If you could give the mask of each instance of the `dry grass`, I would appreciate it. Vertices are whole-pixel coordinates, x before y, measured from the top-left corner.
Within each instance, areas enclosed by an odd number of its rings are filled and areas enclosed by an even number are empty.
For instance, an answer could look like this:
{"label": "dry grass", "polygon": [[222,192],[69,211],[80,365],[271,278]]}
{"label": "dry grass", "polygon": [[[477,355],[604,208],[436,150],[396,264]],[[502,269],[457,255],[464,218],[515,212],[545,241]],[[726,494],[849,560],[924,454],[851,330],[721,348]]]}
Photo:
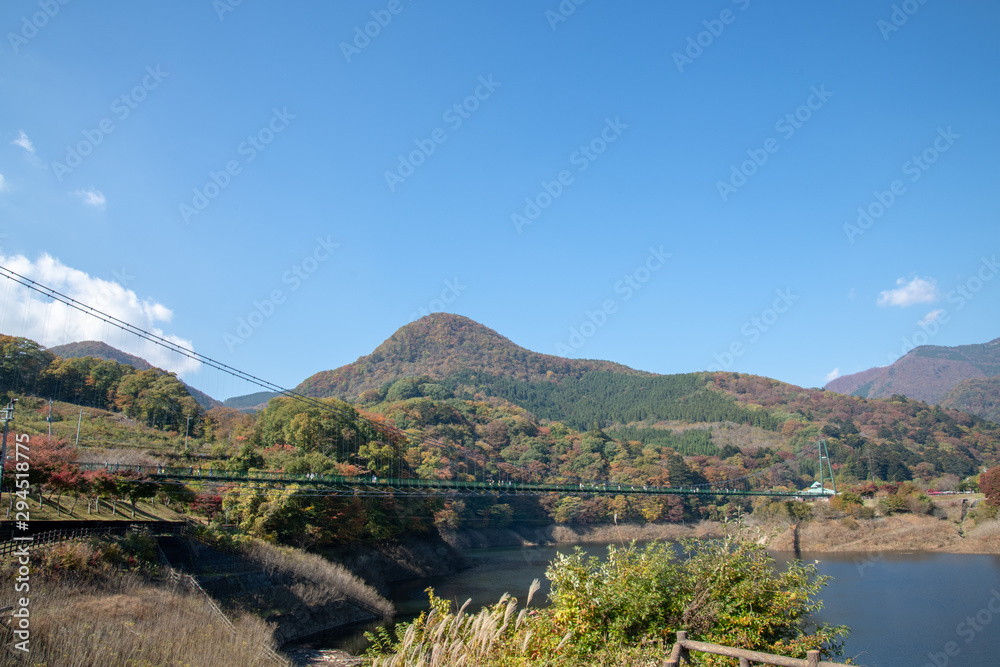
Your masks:
{"label": "dry grass", "polygon": [[157,456],[150,452],[136,449],[127,449],[121,448],[109,449],[93,447],[80,447],[76,449],[77,461],[81,463],[103,464],[136,465],[148,466],[169,465],[166,460]]}
{"label": "dry grass", "polygon": [[[243,667],[274,666],[276,661],[264,656],[263,647],[272,645],[272,629],[256,617],[248,616],[234,620],[235,633],[211,611],[203,597],[164,585],[149,582],[134,574],[114,573],[87,581],[72,577],[45,581],[38,574],[31,582],[31,654],[0,649],[0,666],[41,665],[68,667],[131,667],[150,666],[219,667],[225,665],[239,665]],[[13,604],[13,582],[7,574],[1,582],[0,604]],[[9,644],[10,631],[3,629],[4,645]]]}
{"label": "dry grass", "polygon": [[703,521],[697,524],[682,524],[660,523],[604,525],[573,528],[560,525],[553,528],[551,532],[551,539],[559,544],[612,543],[621,542],[661,540],[675,540],[688,537],[707,537],[722,535],[721,526],[715,522]]}
{"label": "dry grass", "polygon": [[[238,548],[242,556],[253,562],[269,575],[280,573],[288,574],[296,579],[311,582],[320,588],[335,591],[354,602],[358,602],[384,617],[390,617],[396,613],[392,603],[381,596],[371,587],[343,567],[320,556],[291,548],[277,546],[255,539],[239,543]],[[308,599],[308,589],[300,587],[300,592]]]}
{"label": "dry grass", "polygon": [[981,521],[973,528],[966,533],[962,551],[969,553],[1000,554],[1000,519]]}
{"label": "dry grass", "polygon": [[[899,514],[883,518],[868,520],[857,520],[852,523],[835,520],[811,521],[800,525],[799,540],[801,551],[834,552],[928,551],[959,551],[961,539],[954,523],[924,515]],[[770,547],[777,550],[793,551],[793,536],[790,528],[770,541]]]}
{"label": "dry grass", "polygon": [[500,667],[529,666],[566,667],[586,664],[590,667],[654,667],[661,664],[667,653],[662,647],[650,645],[601,651],[582,658],[571,652],[572,631],[561,636],[553,634],[553,627],[528,609],[533,597],[540,587],[537,579],[531,586],[525,606],[518,611],[518,601],[505,593],[497,604],[482,609],[477,613],[467,613],[468,602],[455,612],[450,610],[446,601],[432,597],[430,612],[406,627],[404,634],[391,644],[384,635],[380,654],[371,656],[371,667]]}

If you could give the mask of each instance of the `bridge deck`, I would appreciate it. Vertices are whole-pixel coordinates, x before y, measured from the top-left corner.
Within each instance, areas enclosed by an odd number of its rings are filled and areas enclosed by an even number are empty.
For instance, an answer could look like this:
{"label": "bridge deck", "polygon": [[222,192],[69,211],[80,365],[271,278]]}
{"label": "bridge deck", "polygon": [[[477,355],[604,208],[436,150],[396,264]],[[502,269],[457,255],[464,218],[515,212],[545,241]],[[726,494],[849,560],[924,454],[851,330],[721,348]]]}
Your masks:
{"label": "bridge deck", "polygon": [[800,491],[761,489],[740,489],[709,486],[696,486],[679,488],[617,483],[574,483],[550,484],[507,481],[476,481],[411,478],[383,478],[375,476],[352,477],[336,475],[296,474],[268,471],[233,472],[211,468],[184,467],[142,466],[114,464],[79,464],[82,470],[106,470],[112,473],[129,471],[155,480],[172,481],[192,481],[223,484],[230,483],[258,484],[278,487],[294,485],[310,487],[334,493],[368,493],[421,492],[431,494],[444,494],[464,492],[514,494],[538,494],[543,493],[617,495],[637,494],[646,495],[749,496],[782,497],[802,497],[811,495]]}

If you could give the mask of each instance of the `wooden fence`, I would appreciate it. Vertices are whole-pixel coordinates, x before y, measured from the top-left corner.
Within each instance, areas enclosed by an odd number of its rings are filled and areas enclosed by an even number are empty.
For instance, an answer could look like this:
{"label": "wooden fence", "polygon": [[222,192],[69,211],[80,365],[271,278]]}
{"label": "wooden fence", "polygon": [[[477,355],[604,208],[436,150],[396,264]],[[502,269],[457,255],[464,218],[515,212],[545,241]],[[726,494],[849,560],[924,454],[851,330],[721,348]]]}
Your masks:
{"label": "wooden fence", "polygon": [[94,535],[121,534],[132,532],[163,533],[179,534],[185,532],[187,525],[178,523],[159,523],[155,524],[135,522],[122,522],[122,526],[108,526],[71,528],[46,531],[30,535],[30,539],[18,539],[14,538],[0,543],[0,557],[11,555],[26,546],[30,548],[40,545],[68,540],[86,538]]}
{"label": "wooden fence", "polygon": [[748,667],[752,662],[779,667],[847,667],[842,663],[834,663],[820,660],[820,652],[817,650],[807,651],[807,659],[793,658],[686,639],[688,634],[684,631],[679,631],[670,656],[664,667],[679,667],[682,660],[690,665],[690,652],[700,652],[738,658],[740,667]]}

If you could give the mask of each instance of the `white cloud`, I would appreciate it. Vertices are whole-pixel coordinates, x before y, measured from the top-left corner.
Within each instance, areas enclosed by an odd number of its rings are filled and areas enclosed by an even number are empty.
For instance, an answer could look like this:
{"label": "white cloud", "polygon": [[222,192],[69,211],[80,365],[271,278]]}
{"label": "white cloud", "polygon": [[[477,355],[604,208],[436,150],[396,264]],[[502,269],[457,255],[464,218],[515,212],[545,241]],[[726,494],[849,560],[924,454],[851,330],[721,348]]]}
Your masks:
{"label": "white cloud", "polygon": [[879,296],[877,302],[878,306],[899,306],[903,307],[919,303],[927,303],[935,301],[938,297],[936,280],[914,277],[910,282],[903,278],[899,278],[896,283],[898,287],[894,289],[882,291]]}
{"label": "white cloud", "polygon": [[81,198],[82,202],[88,205],[103,209],[105,207],[106,199],[104,195],[99,190],[93,189],[81,189],[74,192],[73,194]]}
{"label": "white cloud", "polygon": [[[145,359],[155,366],[187,376],[201,368],[199,362],[123,331],[116,325],[109,324],[55,300],[47,299],[37,292],[5,279],[0,280],[7,298],[0,320],[0,333],[27,337],[47,347],[87,340],[97,340]],[[161,337],[181,347],[194,349],[191,341],[164,332],[157,324],[169,323],[173,315],[169,308],[150,299],[144,300],[118,282],[100,279],[66,265],[44,253],[35,262],[19,255],[8,257],[0,254],[0,265],[104,313]]]}
{"label": "white cloud", "polygon": [[8,189],[8,186],[4,177],[1,173],[0,176],[0,191],[4,191]]}
{"label": "white cloud", "polygon": [[935,309],[926,314],[917,324],[921,326],[926,326],[935,321],[947,312],[943,309]]}
{"label": "white cloud", "polygon": [[828,383],[841,376],[840,372],[839,367],[834,369],[829,373],[825,377],[825,383]]}
{"label": "white cloud", "polygon": [[23,130],[19,132],[18,137],[13,141],[11,143],[22,148],[31,154],[35,154],[35,149],[32,143]]}

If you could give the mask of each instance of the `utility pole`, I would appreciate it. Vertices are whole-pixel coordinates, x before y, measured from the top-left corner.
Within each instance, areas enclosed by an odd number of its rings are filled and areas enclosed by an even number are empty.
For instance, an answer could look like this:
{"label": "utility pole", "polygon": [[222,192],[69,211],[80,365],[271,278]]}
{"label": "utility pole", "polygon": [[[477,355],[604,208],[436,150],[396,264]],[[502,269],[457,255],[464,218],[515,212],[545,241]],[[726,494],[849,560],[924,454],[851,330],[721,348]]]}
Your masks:
{"label": "utility pole", "polygon": [[2,496],[2,478],[7,456],[7,440],[9,424],[13,419],[15,404],[18,399],[12,399],[4,409],[0,410],[0,419],[3,423],[3,434],[2,447],[0,447],[0,496]]}
{"label": "utility pole", "polygon": [[78,427],[76,435],[76,440],[75,445],[77,446],[79,445],[80,427],[81,429],[83,411],[81,408],[78,421]]}
{"label": "utility pole", "polygon": [[189,431],[190,421],[190,415],[188,415],[187,418],[187,422],[185,438],[184,445],[184,451],[187,452],[188,442]]}
{"label": "utility pole", "polygon": [[48,427],[48,437],[51,438],[51,424],[52,420],[51,415],[52,399],[50,398],[48,402],[48,415],[47,419]]}

